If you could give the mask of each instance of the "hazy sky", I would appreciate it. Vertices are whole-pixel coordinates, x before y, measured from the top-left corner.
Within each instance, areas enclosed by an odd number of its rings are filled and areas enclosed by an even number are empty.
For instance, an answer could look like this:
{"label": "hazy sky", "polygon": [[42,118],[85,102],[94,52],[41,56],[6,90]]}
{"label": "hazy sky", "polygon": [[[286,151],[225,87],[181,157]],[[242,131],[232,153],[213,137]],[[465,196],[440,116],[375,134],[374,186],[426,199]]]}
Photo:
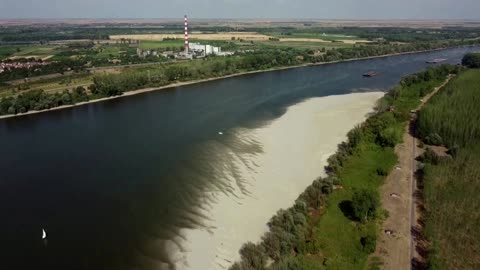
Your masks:
{"label": "hazy sky", "polygon": [[176,18],[187,14],[192,18],[302,18],[335,19],[480,19],[480,0],[0,0],[0,18]]}

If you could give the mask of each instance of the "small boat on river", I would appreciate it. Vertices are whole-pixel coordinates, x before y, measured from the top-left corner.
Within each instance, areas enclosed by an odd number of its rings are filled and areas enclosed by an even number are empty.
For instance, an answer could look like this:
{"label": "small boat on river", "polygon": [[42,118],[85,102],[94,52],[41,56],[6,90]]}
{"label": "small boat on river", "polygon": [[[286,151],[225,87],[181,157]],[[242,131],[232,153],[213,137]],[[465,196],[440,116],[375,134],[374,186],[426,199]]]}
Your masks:
{"label": "small boat on river", "polygon": [[442,58],[435,58],[437,59],[427,60],[426,63],[431,64],[437,64],[445,61],[448,59]]}
{"label": "small boat on river", "polygon": [[373,77],[379,74],[375,71],[370,71],[368,72],[363,74],[363,77]]}

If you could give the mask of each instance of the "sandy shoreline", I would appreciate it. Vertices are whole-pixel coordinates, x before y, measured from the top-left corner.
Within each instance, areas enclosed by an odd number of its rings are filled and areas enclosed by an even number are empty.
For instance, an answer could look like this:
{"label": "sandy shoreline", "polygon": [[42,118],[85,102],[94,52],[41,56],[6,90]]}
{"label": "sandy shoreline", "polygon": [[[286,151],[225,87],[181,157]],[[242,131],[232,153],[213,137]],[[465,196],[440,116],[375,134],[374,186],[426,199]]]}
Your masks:
{"label": "sandy shoreline", "polygon": [[[301,192],[318,177],[324,175],[324,167],[329,156],[335,152],[339,143],[345,140],[347,132],[358,124],[364,121],[378,99],[383,96],[384,92],[369,92],[313,98],[290,107],[284,115],[265,126],[252,129],[238,129],[226,131],[227,142],[221,142],[227,146],[217,155],[224,157],[211,162],[217,168],[223,168],[222,172],[212,176],[226,183],[227,191],[214,188],[205,192],[205,201],[199,207],[202,215],[209,218],[203,221],[205,227],[194,229],[182,229],[178,238],[171,241],[179,244],[179,248],[169,248],[172,252],[171,257],[175,263],[175,269],[226,269],[239,258],[238,251],[246,241],[258,242],[267,229],[266,222],[280,209],[290,207]],[[252,142],[259,144],[262,149],[260,153],[254,154],[238,151],[238,147],[230,146],[236,143],[248,148]],[[233,168],[224,165],[233,161],[237,165]]]}
{"label": "sandy shoreline", "polygon": [[308,63],[299,65],[275,68],[264,70],[259,70],[237,73],[223,76],[204,79],[181,82],[170,84],[164,86],[147,88],[124,92],[122,95],[102,98],[79,103],[71,105],[67,105],[56,107],[46,110],[36,111],[32,110],[25,113],[5,115],[1,115],[0,119],[3,119],[35,114],[71,108],[88,104],[110,100],[144,93],[154,91],[167,89],[200,83],[205,82],[218,80],[251,74],[291,69],[302,67],[325,65],[332,64],[355,61],[389,57],[394,56],[422,53],[451,49],[456,47],[451,48],[435,49],[432,50],[416,51],[375,56],[342,60],[330,62]]}

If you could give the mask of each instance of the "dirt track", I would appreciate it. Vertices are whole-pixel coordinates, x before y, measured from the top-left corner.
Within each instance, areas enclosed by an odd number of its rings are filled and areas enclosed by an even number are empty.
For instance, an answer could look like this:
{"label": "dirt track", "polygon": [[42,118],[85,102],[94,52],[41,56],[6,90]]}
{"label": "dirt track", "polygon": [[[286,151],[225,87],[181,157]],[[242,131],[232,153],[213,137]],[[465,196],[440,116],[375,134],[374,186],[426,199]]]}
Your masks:
{"label": "dirt track", "polygon": [[[422,199],[417,196],[413,199],[418,193],[414,173],[416,170],[416,163],[415,158],[424,151],[417,146],[412,130],[415,118],[412,119],[405,129],[403,136],[403,143],[396,146],[395,152],[398,157],[398,163],[392,172],[390,173],[380,191],[382,206],[388,211],[389,216],[382,225],[382,230],[378,239],[377,247],[375,252],[372,256],[379,257],[384,264],[382,269],[417,269],[417,265],[423,265],[425,261],[422,250],[425,244],[420,234],[422,227],[421,217],[420,212],[417,206],[417,200]],[[443,87],[453,77],[449,77],[442,85],[438,87],[430,94],[423,98],[422,103],[418,106],[417,111],[421,109],[426,102]],[[415,262],[414,267],[412,267],[412,262]]]}

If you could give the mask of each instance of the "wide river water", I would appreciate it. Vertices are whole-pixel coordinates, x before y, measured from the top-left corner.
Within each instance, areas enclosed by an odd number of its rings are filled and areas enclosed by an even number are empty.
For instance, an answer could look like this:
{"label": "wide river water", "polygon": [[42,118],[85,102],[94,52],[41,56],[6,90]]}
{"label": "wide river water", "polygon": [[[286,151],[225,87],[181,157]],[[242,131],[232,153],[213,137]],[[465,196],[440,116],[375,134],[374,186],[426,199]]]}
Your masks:
{"label": "wide river water", "polygon": [[[282,115],[288,107],[309,98],[367,91],[385,91],[397,83],[401,77],[424,69],[427,65],[425,61],[434,58],[447,58],[449,63],[457,64],[466,52],[480,49],[476,47],[451,49],[440,51],[299,68],[247,75],[158,91],[62,110],[8,119],[0,120],[0,269],[134,269],[149,268],[157,262],[169,263],[172,254],[169,245],[159,244],[152,247],[154,240],[168,241],[174,239],[180,229],[201,227],[203,216],[196,208],[212,187],[223,188],[212,176],[219,169],[209,165],[208,160],[216,158],[216,149],[230,143],[228,134],[233,129],[257,127]],[[255,153],[258,149],[235,144],[239,151]],[[363,78],[362,73],[375,69],[380,74],[372,78]],[[48,232],[47,242],[42,240],[42,227]]]}

